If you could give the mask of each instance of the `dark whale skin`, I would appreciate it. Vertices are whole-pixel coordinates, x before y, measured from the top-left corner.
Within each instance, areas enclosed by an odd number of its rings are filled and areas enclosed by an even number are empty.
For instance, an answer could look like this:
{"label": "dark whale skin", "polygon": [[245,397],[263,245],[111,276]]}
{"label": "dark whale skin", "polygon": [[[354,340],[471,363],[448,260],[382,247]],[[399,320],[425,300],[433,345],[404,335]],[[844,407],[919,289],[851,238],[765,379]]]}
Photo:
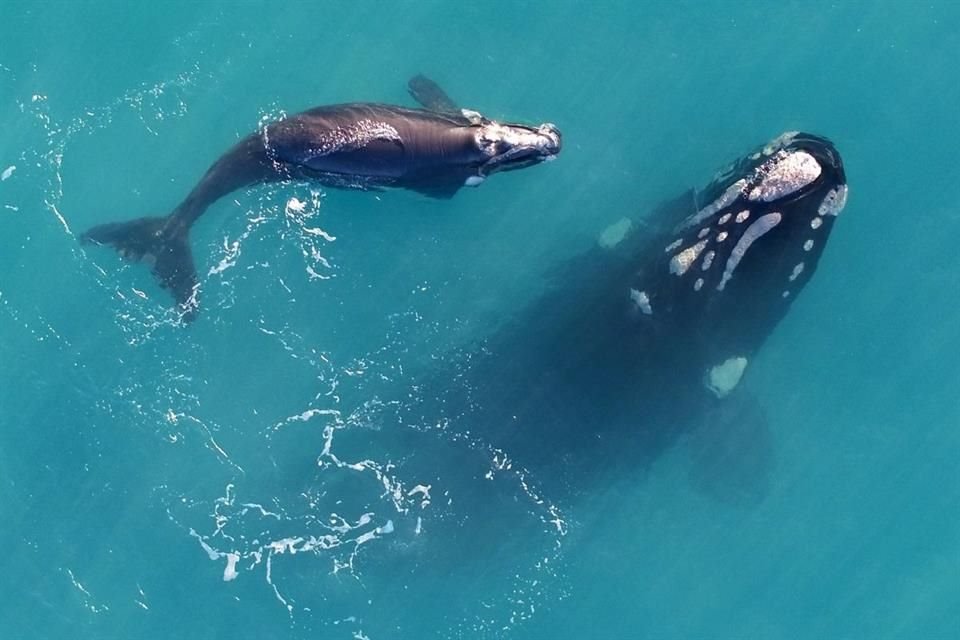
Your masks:
{"label": "dark whale skin", "polygon": [[188,238],[191,227],[213,203],[236,190],[256,184],[294,180],[314,181],[334,188],[378,190],[390,187],[413,190],[435,198],[451,198],[462,186],[479,184],[492,173],[517,169],[555,158],[560,150],[560,131],[548,123],[535,127],[491,121],[474,112],[444,112],[373,103],[350,103],[318,107],[272,123],[242,139],[215,161],[181,203],[167,217],[153,217],[99,225],[82,234],[80,241],[112,245],[126,258],[148,262],[161,285],[173,294],[183,319],[192,320],[196,313],[198,280]]}

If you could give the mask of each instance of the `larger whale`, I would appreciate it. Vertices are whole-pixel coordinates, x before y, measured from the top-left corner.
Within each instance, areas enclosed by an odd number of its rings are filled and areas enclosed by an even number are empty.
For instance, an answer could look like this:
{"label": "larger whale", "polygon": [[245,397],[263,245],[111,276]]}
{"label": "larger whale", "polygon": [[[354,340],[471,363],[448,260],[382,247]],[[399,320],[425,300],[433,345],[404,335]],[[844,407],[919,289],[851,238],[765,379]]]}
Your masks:
{"label": "larger whale", "polygon": [[188,238],[190,228],[213,203],[237,189],[261,183],[294,180],[314,180],[330,187],[367,190],[391,187],[409,189],[433,197],[450,198],[463,186],[477,186],[493,173],[518,169],[556,158],[561,149],[561,133],[551,122],[537,126],[493,121],[472,110],[458,108],[436,84],[421,75],[410,80],[409,91],[425,108],[415,109],[376,103],[353,103],[317,107],[270,124],[245,137],[214,162],[182,202],[167,217],[149,217],[97,226],[82,234],[81,241],[113,245],[124,257],[149,263],[161,285],[173,294],[185,318],[190,319],[196,311],[197,276]]}
{"label": "larger whale", "polygon": [[[493,460],[529,470],[541,486],[584,491],[585,479],[620,468],[635,476],[678,442],[689,443],[695,485],[724,500],[752,502],[763,496],[772,468],[773,440],[762,403],[744,385],[762,346],[812,279],[848,196],[843,160],[830,140],[809,133],[788,132],[751,152],[718,173],[714,181],[702,190],[689,190],[649,213],[625,217],[609,226],[594,247],[555,269],[530,305],[511,316],[477,348],[445,359],[450,368],[428,373],[397,395],[408,399],[396,422],[421,428],[403,430],[398,450],[417,452],[401,464],[406,475],[425,485],[444,486],[443,480],[474,465],[476,477],[483,477]],[[471,464],[455,444],[471,436],[485,443]],[[485,493],[459,497],[460,501],[480,504]],[[453,471],[436,461],[452,459]]]}

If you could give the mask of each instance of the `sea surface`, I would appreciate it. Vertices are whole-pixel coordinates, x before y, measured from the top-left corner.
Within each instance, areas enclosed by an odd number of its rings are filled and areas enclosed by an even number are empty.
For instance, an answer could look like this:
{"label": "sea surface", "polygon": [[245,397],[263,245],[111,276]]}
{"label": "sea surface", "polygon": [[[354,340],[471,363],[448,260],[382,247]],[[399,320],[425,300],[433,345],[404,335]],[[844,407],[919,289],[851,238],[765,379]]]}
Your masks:
{"label": "sea surface", "polygon": [[[400,638],[943,639],[960,637],[960,74],[960,4],[953,2],[692,2],[87,2],[6,0],[0,14],[0,639],[253,638],[379,640]],[[773,455],[768,489],[758,501],[723,501],[698,483],[697,459],[680,443],[643,468],[600,458],[588,464],[618,469],[574,493],[556,492],[503,451],[493,452],[486,475],[458,465],[458,451],[484,452],[484,434],[459,423],[447,442],[443,425],[405,425],[444,441],[434,459],[390,436],[398,406],[417,400],[411,381],[447,369],[538,296],[546,274],[593,246],[603,229],[625,216],[637,219],[754,146],[790,129],[831,137],[844,157],[851,193],[815,276],[746,372],[743,383],[768,415]],[[492,117],[558,124],[565,148],[556,162],[499,176],[444,201],[408,192],[358,193],[296,183],[239,191],[213,206],[191,232],[204,305],[196,322],[183,327],[147,269],[77,239],[91,225],[170,212],[222,150],[259,125],[313,106],[359,100],[411,105],[405,81],[419,72],[431,76],[461,103]],[[634,423],[657,417],[624,415],[623,438]],[[449,532],[476,529],[484,544]],[[443,469],[429,484],[415,469]]]}

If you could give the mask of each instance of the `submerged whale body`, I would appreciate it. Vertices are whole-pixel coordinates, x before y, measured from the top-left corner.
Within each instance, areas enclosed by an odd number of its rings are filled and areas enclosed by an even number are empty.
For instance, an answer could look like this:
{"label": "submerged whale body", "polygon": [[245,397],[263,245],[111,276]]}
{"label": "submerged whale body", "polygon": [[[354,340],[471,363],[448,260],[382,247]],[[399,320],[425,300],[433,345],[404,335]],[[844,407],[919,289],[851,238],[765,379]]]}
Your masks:
{"label": "submerged whale body", "polygon": [[[819,136],[794,131],[781,136],[732,165],[707,188],[682,194],[641,219],[623,219],[605,232],[595,248],[552,273],[547,291],[467,357],[450,363],[453,370],[417,383],[417,402],[409,406],[400,420],[404,425],[463,424],[483,439],[486,459],[507,457],[543,481],[578,491],[585,478],[619,468],[634,477],[671,446],[707,424],[699,441],[692,444],[699,470],[693,474],[699,485],[722,484],[751,500],[760,494],[749,483],[763,482],[771,447],[762,407],[746,393],[741,383],[758,351],[813,276],[848,192],[843,164],[833,144]],[[421,438],[413,445],[432,460],[443,459],[449,447],[438,439]],[[737,466],[736,452],[743,451],[748,464],[723,476],[724,467]],[[710,455],[723,456],[720,462],[708,461]],[[711,493],[723,493],[719,487],[706,487]],[[726,434],[739,441],[724,442]]]}
{"label": "submerged whale body", "polygon": [[190,228],[209,206],[232,191],[255,184],[291,180],[311,180],[335,188],[371,190],[391,187],[408,189],[439,198],[450,198],[463,186],[477,186],[493,173],[523,168],[555,158],[561,149],[561,133],[550,123],[534,126],[495,122],[472,110],[460,109],[429,79],[419,75],[410,82],[410,93],[427,108],[417,109],[374,103],[355,103],[318,107],[273,123],[244,138],[218,159],[171,215],[96,226],[82,235],[81,241],[112,245],[125,257],[150,263],[161,285],[172,293],[186,320],[196,312],[197,277],[188,238]]}

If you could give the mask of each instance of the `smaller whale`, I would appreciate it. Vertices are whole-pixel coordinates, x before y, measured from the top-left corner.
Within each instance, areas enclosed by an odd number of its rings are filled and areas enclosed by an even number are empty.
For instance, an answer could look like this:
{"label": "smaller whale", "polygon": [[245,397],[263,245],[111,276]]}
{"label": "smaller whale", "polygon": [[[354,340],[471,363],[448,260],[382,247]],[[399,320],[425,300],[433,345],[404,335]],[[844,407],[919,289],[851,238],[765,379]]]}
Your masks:
{"label": "smaller whale", "polygon": [[211,166],[183,201],[167,217],[150,217],[96,226],[83,234],[80,241],[111,245],[127,258],[147,262],[162,286],[172,293],[186,321],[196,315],[198,281],[188,237],[190,228],[212,204],[233,191],[256,184],[294,180],[315,181],[333,188],[379,190],[390,187],[412,190],[436,198],[451,198],[462,186],[477,186],[493,173],[514,170],[555,159],[561,148],[561,133],[552,123],[531,126],[493,121],[472,110],[460,109],[436,84],[422,75],[409,81],[410,94],[426,108],[416,109],[377,103],[353,103],[317,107],[270,124],[240,140]]}

